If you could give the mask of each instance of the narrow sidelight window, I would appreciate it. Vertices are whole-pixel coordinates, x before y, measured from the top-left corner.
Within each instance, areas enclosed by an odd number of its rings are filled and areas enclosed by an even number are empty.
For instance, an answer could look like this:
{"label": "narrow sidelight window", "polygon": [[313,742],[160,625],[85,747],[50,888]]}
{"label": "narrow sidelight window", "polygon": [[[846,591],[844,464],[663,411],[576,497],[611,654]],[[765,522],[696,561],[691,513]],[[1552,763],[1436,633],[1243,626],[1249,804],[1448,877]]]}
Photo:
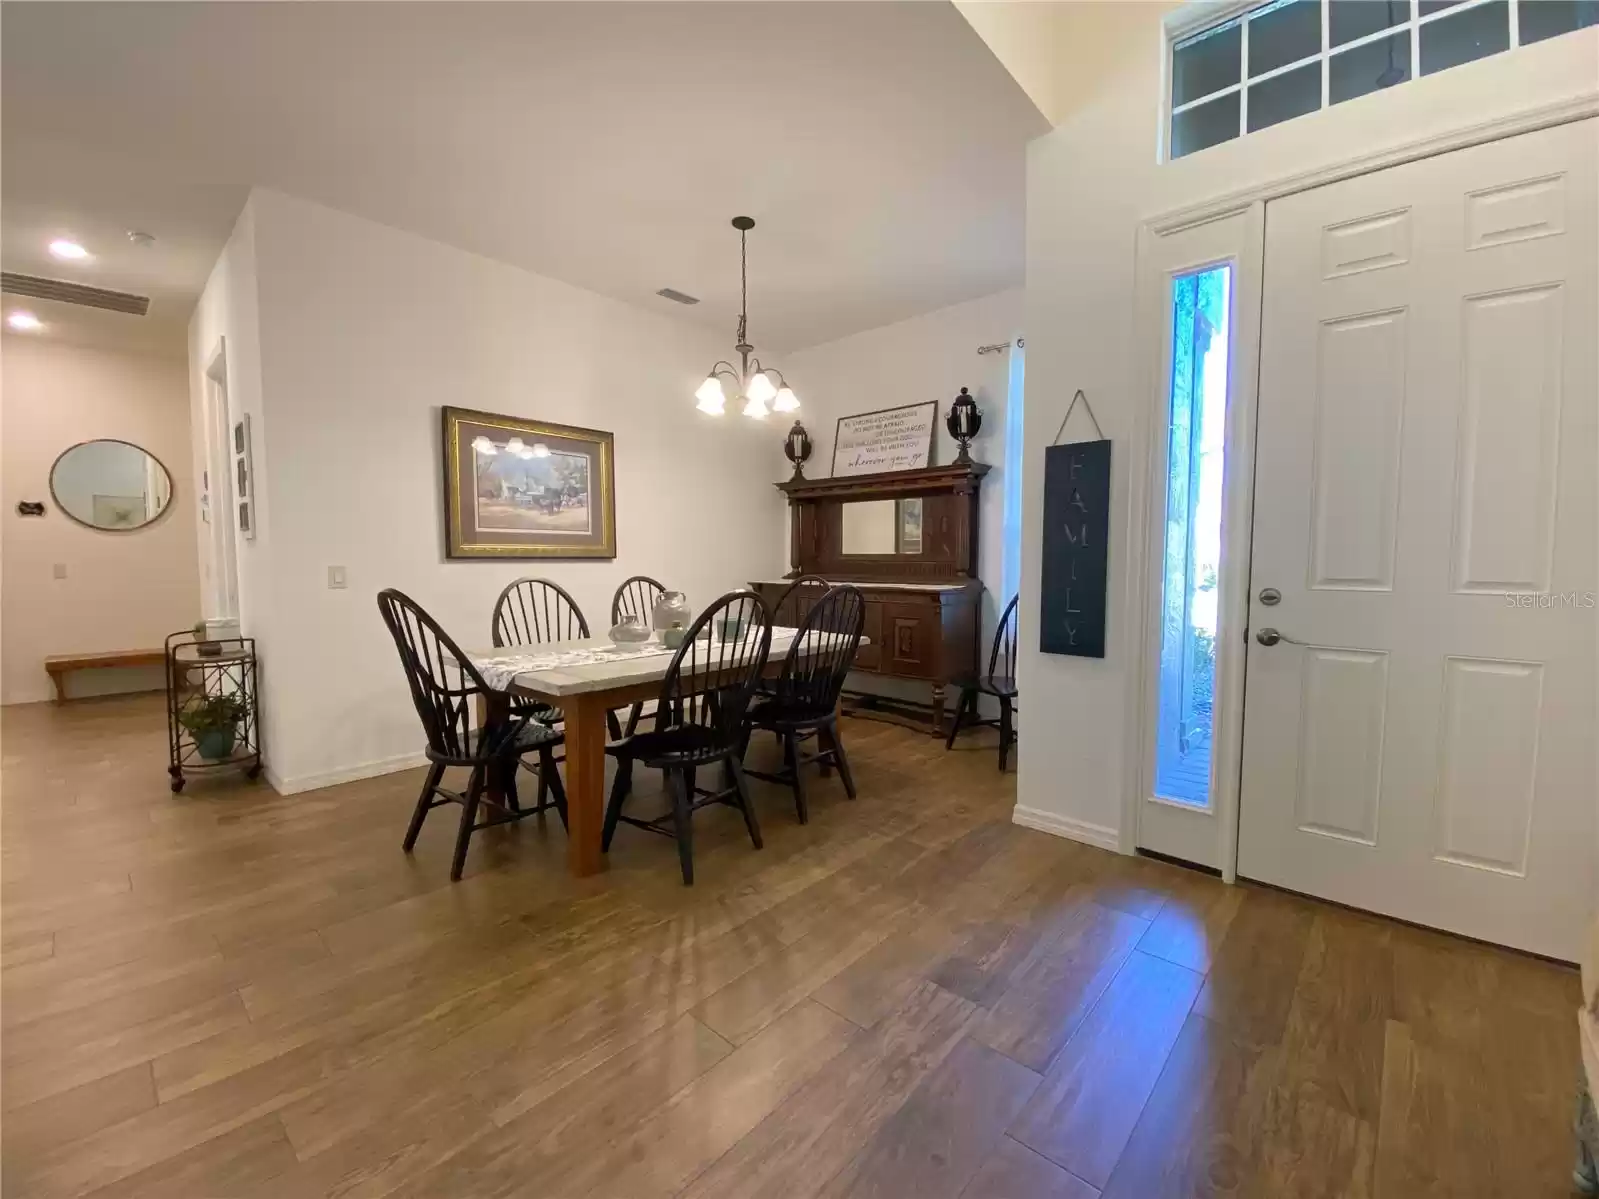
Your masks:
{"label": "narrow sidelight window", "polygon": [[1173,278],[1173,320],[1168,415],[1169,419],[1155,771],[1155,796],[1201,807],[1210,806],[1214,690],[1223,490],[1223,460],[1226,418],[1231,267],[1225,264]]}

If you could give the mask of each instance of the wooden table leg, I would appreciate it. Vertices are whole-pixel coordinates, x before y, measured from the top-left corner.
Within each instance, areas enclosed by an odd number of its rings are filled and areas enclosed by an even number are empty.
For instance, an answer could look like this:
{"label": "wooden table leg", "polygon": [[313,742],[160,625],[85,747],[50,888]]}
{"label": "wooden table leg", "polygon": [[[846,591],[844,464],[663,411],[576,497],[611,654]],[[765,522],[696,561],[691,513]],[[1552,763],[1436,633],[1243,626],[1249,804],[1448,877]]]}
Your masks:
{"label": "wooden table leg", "polygon": [[602,696],[595,694],[579,694],[562,700],[566,741],[565,760],[568,813],[568,869],[574,877],[583,877],[599,873],[607,865],[600,849],[605,801],[604,787],[607,708]]}
{"label": "wooden table leg", "polygon": [[[477,705],[478,729],[484,729],[495,723],[502,723],[509,718],[510,698],[502,691],[478,695]],[[505,806],[506,799],[502,776],[498,771],[490,770],[485,781],[485,797],[489,802]]]}

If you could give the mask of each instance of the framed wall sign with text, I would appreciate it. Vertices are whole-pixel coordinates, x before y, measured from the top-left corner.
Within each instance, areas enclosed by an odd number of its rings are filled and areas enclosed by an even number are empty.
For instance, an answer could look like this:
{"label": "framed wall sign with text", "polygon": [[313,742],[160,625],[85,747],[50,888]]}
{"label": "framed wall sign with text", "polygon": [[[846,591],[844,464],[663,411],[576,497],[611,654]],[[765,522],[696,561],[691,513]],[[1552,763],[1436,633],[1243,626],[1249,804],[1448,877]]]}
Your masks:
{"label": "framed wall sign with text", "polygon": [[929,402],[841,417],[837,423],[831,474],[836,477],[919,469],[930,466],[936,427],[937,403]]}

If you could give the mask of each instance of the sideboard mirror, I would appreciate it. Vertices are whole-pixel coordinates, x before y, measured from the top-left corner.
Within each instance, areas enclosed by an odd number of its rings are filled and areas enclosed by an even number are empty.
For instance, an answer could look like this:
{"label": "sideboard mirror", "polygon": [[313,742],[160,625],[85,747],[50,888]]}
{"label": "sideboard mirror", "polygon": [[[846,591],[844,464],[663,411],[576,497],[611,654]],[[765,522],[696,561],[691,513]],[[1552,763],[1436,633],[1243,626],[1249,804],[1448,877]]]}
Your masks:
{"label": "sideboard mirror", "polygon": [[923,545],[922,528],[923,500],[919,497],[900,499],[882,499],[845,502],[840,505],[841,535],[841,553],[847,556],[898,554],[921,554]]}
{"label": "sideboard mirror", "polygon": [[172,500],[172,478],[161,460],[133,443],[111,439],[97,439],[72,445],[55,460],[50,473],[50,489],[56,504],[72,519],[91,528],[109,531],[132,531],[146,526],[160,517]]}

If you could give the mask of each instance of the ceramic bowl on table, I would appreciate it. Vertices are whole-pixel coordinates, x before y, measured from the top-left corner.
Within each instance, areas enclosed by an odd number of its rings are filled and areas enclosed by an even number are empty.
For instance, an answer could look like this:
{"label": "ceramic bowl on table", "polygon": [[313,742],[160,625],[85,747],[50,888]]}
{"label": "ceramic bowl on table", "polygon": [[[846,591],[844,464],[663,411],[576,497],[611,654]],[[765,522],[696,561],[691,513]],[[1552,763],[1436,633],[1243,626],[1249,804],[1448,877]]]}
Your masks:
{"label": "ceramic bowl on table", "polygon": [[609,634],[611,640],[618,646],[639,644],[649,639],[651,633],[649,628],[639,616],[629,615],[610,629]]}

